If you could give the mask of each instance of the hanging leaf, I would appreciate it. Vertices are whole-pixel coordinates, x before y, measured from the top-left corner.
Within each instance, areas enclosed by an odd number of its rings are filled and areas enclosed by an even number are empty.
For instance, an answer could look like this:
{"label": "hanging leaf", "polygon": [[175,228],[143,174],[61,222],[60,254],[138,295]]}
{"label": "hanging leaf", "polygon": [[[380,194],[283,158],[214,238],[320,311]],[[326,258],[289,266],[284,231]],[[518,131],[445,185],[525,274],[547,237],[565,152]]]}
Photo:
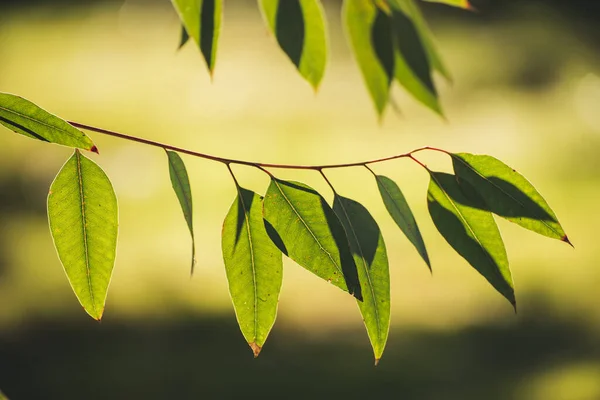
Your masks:
{"label": "hanging leaf", "polygon": [[417,250],[431,271],[431,263],[419,228],[412,212],[403,194],[397,184],[392,180],[384,176],[376,175],[377,185],[385,206],[388,212],[397,225]]}
{"label": "hanging leaf", "polygon": [[543,235],[570,243],[555,214],[545,200],[527,179],[513,169],[494,157],[483,155],[475,155],[467,153],[451,154],[456,175],[473,186],[490,211],[523,227]]}
{"label": "hanging leaf", "polygon": [[458,184],[455,176],[443,173],[432,172],[427,199],[430,214],[437,229],[451,246],[479,272],[505,297],[516,307],[512,278],[504,245],[498,228],[491,213],[480,208],[482,200],[466,197]]}
{"label": "hanging leaf", "polygon": [[188,174],[184,163],[178,153],[170,151],[166,151],[168,158],[170,179],[174,190],[178,199],[191,235],[192,243],[192,251],[191,274],[193,274],[196,261],[195,254],[195,242],[193,224],[193,206],[191,190]]}
{"label": "hanging leaf", "polygon": [[379,115],[382,115],[389,101],[389,91],[394,75],[394,48],[392,40],[391,18],[370,0],[345,0],[343,13],[345,25],[348,37],[365,82]]}
{"label": "hanging leaf", "polygon": [[43,141],[71,147],[79,148],[90,151],[98,152],[91,139],[82,132],[75,128],[65,121],[54,115],[47,112],[31,102],[18,96],[0,92],[0,124],[15,132],[25,136]]}
{"label": "hanging leaf", "polygon": [[70,283],[78,299],[88,314],[98,321],[102,318],[108,289],[115,260],[118,229],[118,215],[117,200],[110,180],[99,166],[76,150],[74,154],[64,165],[52,184],[48,198],[48,212],[50,228],[56,249]]}
{"label": "hanging leaf", "polygon": [[276,38],[281,48],[287,55],[301,74],[316,90],[322,80],[325,70],[327,58],[327,41],[324,12],[320,0],[259,0],[260,7],[264,18],[269,28]]}
{"label": "hanging leaf", "polygon": [[465,9],[472,10],[473,10],[473,8],[469,2],[468,0],[423,0],[423,1],[435,3],[439,3],[448,5]]}
{"label": "hanging leaf", "polygon": [[358,273],[363,301],[357,302],[365,324],[377,364],[382,356],[387,340],[390,322],[390,287],[389,266],[385,244],[380,230],[376,222],[367,209],[356,201],[340,196],[336,194],[333,208],[343,225],[347,235]]}
{"label": "hanging leaf", "polygon": [[222,247],[225,266],[231,296],[240,328],[256,357],[258,356],[276,319],[278,300],[282,282],[282,253],[273,243],[267,234],[262,214],[262,198],[254,192],[238,187],[238,196],[231,207],[223,225],[222,240]]}
{"label": "hanging leaf", "polygon": [[190,38],[185,28],[186,27],[182,25],[181,30],[180,43],[178,47],[178,49],[180,49],[188,42]]}
{"label": "hanging leaf", "polygon": [[336,286],[362,300],[356,267],[348,246],[348,241],[343,227],[333,211],[322,196],[313,189],[301,183],[281,180],[273,178],[267,192],[264,202],[264,216],[268,233],[271,238],[284,254],[303,267]]}
{"label": "hanging leaf", "polygon": [[196,43],[199,47],[209,70],[212,76],[215,65],[218,42],[221,25],[223,9],[223,0],[172,0],[174,6],[178,13],[183,25],[185,31]]}

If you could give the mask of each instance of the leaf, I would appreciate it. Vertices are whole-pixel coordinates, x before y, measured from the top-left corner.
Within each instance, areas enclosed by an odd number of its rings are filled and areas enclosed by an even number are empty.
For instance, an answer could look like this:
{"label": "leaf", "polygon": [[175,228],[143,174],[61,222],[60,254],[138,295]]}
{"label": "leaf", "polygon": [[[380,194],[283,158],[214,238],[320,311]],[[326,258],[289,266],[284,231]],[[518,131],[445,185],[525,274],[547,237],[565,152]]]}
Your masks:
{"label": "leaf", "polygon": [[89,315],[98,321],[102,318],[108,289],[115,260],[118,229],[118,214],[117,199],[110,180],[99,166],[76,150],[74,154],[64,165],[52,184],[48,198],[48,212],[50,228],[56,249],[70,283],[79,301]]}
{"label": "leaf", "polygon": [[389,266],[385,244],[380,230],[376,222],[367,209],[356,201],[340,196],[336,194],[333,208],[343,225],[346,232],[357,269],[363,301],[357,301],[369,336],[377,364],[383,353],[387,340],[390,323],[390,285]]}
{"label": "leaf", "polygon": [[510,301],[516,309],[516,304],[512,279],[505,248],[500,233],[491,213],[482,209],[476,200],[467,198],[464,194],[453,175],[432,171],[427,200],[430,214],[437,229],[451,246],[491,283],[494,288]]}
{"label": "leaf", "polygon": [[170,151],[166,151],[168,158],[170,179],[174,190],[178,199],[191,235],[192,243],[192,251],[191,274],[193,274],[196,262],[195,253],[195,241],[193,225],[193,206],[191,190],[188,174],[184,163],[178,153]]}
{"label": "leaf", "polygon": [[293,63],[301,74],[312,86],[316,91],[324,75],[327,59],[327,42],[324,12],[320,0],[258,0],[264,18],[269,28],[276,38],[281,48]]}
{"label": "leaf", "polygon": [[98,152],[91,139],[82,132],[60,118],[46,111],[29,101],[21,97],[5,93],[0,92],[0,124],[15,132],[25,136],[43,141],[71,147],[79,148],[95,152]]}
{"label": "leaf", "polygon": [[470,10],[473,10],[473,8],[469,2],[468,0],[423,0],[423,1],[435,3],[439,3]]}
{"label": "leaf", "polygon": [[238,187],[238,195],[228,213],[223,226],[222,239],[222,247],[225,266],[231,296],[240,328],[257,358],[276,319],[278,300],[282,282],[282,253],[272,242],[266,232],[262,214],[262,198],[254,192]]}
{"label": "leaf", "polygon": [[392,40],[391,19],[385,12],[380,9],[370,0],[346,0],[344,4],[343,15],[348,38],[352,47],[355,57],[360,68],[366,85],[379,115],[382,115],[389,101],[389,91],[394,75],[395,63],[394,48]]}
{"label": "leaf", "polygon": [[266,223],[267,232],[273,241],[284,254],[303,267],[359,299],[362,299],[356,266],[348,246],[348,241],[343,227],[333,211],[326,202],[324,198],[313,189],[301,183],[281,180],[273,178],[265,196],[263,212]]}
{"label": "leaf", "polygon": [[0,400],[8,400],[8,396],[7,398],[1,390],[0,392]]}
{"label": "leaf", "polygon": [[475,155],[467,153],[451,154],[455,173],[458,177],[472,185],[478,194],[484,201],[488,210],[521,226],[545,236],[561,240],[570,244],[566,235],[555,214],[541,195],[526,178],[496,158],[485,155]]}
{"label": "leaf", "polygon": [[180,42],[178,49],[180,49],[188,42],[190,38],[185,28],[186,27],[182,25],[181,29],[181,33]]}
{"label": "leaf", "polygon": [[403,194],[397,184],[392,180],[384,176],[376,175],[377,185],[385,206],[388,212],[397,225],[417,250],[431,271],[431,263],[419,228],[412,212]]}
{"label": "leaf", "polygon": [[184,28],[187,33],[196,43],[199,47],[209,70],[212,76],[215,65],[218,42],[221,25],[223,9],[223,0],[171,0],[178,13]]}

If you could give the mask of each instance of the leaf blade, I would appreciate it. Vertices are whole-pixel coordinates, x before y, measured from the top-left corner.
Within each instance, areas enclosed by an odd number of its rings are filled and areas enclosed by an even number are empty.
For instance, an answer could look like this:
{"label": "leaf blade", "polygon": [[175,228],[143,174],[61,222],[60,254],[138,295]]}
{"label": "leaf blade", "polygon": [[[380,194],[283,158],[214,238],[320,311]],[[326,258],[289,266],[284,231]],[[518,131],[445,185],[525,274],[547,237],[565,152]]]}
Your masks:
{"label": "leaf blade", "polygon": [[66,162],[52,184],[48,198],[48,213],[50,228],[55,247],[72,288],[85,311],[96,320],[100,320],[103,315],[107,293],[115,261],[118,230],[118,209],[117,200],[111,182],[102,169],[92,161],[82,155],[77,149],[72,157]]}
{"label": "leaf blade", "polygon": [[473,10],[472,6],[468,0],[422,0],[424,1],[434,3],[438,3],[461,8],[469,10]]}
{"label": "leaf blade", "polygon": [[192,239],[192,250],[191,273],[193,275],[196,262],[195,249],[196,248],[193,224],[193,202],[189,177],[184,163],[178,153],[166,150],[168,159],[169,173],[172,187],[178,199]]}
{"label": "leaf blade", "polygon": [[238,194],[227,215],[223,224],[222,247],[226,273],[228,281],[230,294],[233,302],[237,320],[243,335],[257,358],[275,322],[279,295],[282,283],[283,272],[281,251],[271,242],[264,225],[262,213],[262,198],[254,192],[238,187]]}
{"label": "leaf blade", "polygon": [[97,152],[97,150],[90,138],[82,132],[60,118],[50,113],[22,97],[0,92],[0,124],[16,133],[35,139],[70,147],[79,148],[90,151]]}
{"label": "leaf blade", "polygon": [[358,298],[362,298],[360,291],[356,267],[348,246],[348,241],[343,227],[334,212],[322,197],[313,189],[301,183],[273,178],[264,199],[264,218],[267,224],[267,231],[273,241],[283,253],[300,265],[316,275]]}
{"label": "leaf blade", "polygon": [[389,331],[391,303],[390,298],[390,285],[389,266],[386,248],[381,232],[375,220],[364,206],[355,201],[335,194],[333,210],[338,216],[346,232],[357,269],[363,301],[357,301],[373,349],[376,365],[382,357],[386,345]]}
{"label": "leaf blade", "polygon": [[449,244],[466,260],[500,293],[516,308],[516,302],[514,292],[514,287],[506,253],[500,233],[491,213],[481,209],[465,196],[453,175],[436,172],[430,172],[431,178],[427,197],[429,211],[435,226]]}

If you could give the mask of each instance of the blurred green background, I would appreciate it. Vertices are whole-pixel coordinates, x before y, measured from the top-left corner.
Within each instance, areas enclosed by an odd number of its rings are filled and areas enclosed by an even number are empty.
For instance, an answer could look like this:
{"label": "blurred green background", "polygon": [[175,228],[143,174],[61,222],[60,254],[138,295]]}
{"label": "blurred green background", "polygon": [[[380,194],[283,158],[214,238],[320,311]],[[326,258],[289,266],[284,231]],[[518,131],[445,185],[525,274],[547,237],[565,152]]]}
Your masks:
{"label": "blurred green background", "polygon": [[[516,285],[519,314],[444,242],[429,219],[425,200],[428,176],[406,159],[378,165],[375,170],[392,178],[402,187],[415,212],[433,261],[433,276],[386,213],[371,176],[361,168],[333,171],[328,174],[341,193],[364,203],[380,223],[388,246],[392,280],[392,326],[386,353],[377,368],[354,300],[287,260],[277,323],[259,359],[255,360],[238,330],[229,297],[220,250],[221,223],[236,193],[224,166],[186,157],[194,194],[199,263],[193,280],[189,276],[189,234],[170,184],[164,151],[91,133],[102,154],[93,157],[111,177],[120,201],[120,242],[104,320],[98,324],[85,314],[72,293],[52,245],[44,207],[49,184],[71,151],[2,131],[0,145],[0,388],[12,399],[369,398],[442,399],[600,399],[599,249],[595,232],[600,220],[596,207],[600,198],[600,70],[594,1],[553,2],[480,1],[478,15],[439,6],[425,6],[441,50],[455,77],[453,85],[438,80],[448,121],[441,120],[397,89],[393,95],[402,113],[392,111],[379,123],[343,35],[338,1],[326,1],[332,54],[325,80],[316,95],[300,77],[267,32],[253,1],[228,1],[216,71],[212,83],[197,49],[190,45],[176,53],[180,26],[168,0],[0,2],[0,90],[22,95],[64,118],[213,154],[257,161],[301,164],[347,162],[398,154],[425,145],[496,156],[531,179],[556,212],[576,249],[500,221]],[[278,176],[307,182],[331,199],[331,193],[315,172],[277,171]],[[237,167],[236,172],[244,185],[263,194],[268,180],[252,169]],[[450,160],[436,154],[421,157],[432,167],[448,171]]]}

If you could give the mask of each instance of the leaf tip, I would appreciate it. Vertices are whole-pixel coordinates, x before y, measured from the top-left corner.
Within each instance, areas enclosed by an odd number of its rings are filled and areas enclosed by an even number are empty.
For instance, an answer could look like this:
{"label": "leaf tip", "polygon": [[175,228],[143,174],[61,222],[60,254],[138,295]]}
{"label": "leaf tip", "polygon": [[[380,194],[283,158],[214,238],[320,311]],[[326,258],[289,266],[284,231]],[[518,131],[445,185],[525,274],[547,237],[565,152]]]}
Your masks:
{"label": "leaf tip", "polygon": [[94,153],[99,154],[99,150],[98,149],[95,145],[89,150]]}
{"label": "leaf tip", "polygon": [[517,309],[517,305],[516,300],[512,300],[511,303],[512,307],[513,306],[515,314],[518,314]]}
{"label": "leaf tip", "polygon": [[568,235],[564,235],[561,239],[561,241],[565,242],[566,243],[572,247],[573,249],[574,247],[574,246],[567,236]]}
{"label": "leaf tip", "polygon": [[249,344],[253,352],[255,360],[258,357],[262,349],[262,347],[258,345],[254,342],[250,343]]}
{"label": "leaf tip", "polygon": [[377,367],[379,365],[380,359],[381,358],[376,358],[374,362],[374,366]]}

